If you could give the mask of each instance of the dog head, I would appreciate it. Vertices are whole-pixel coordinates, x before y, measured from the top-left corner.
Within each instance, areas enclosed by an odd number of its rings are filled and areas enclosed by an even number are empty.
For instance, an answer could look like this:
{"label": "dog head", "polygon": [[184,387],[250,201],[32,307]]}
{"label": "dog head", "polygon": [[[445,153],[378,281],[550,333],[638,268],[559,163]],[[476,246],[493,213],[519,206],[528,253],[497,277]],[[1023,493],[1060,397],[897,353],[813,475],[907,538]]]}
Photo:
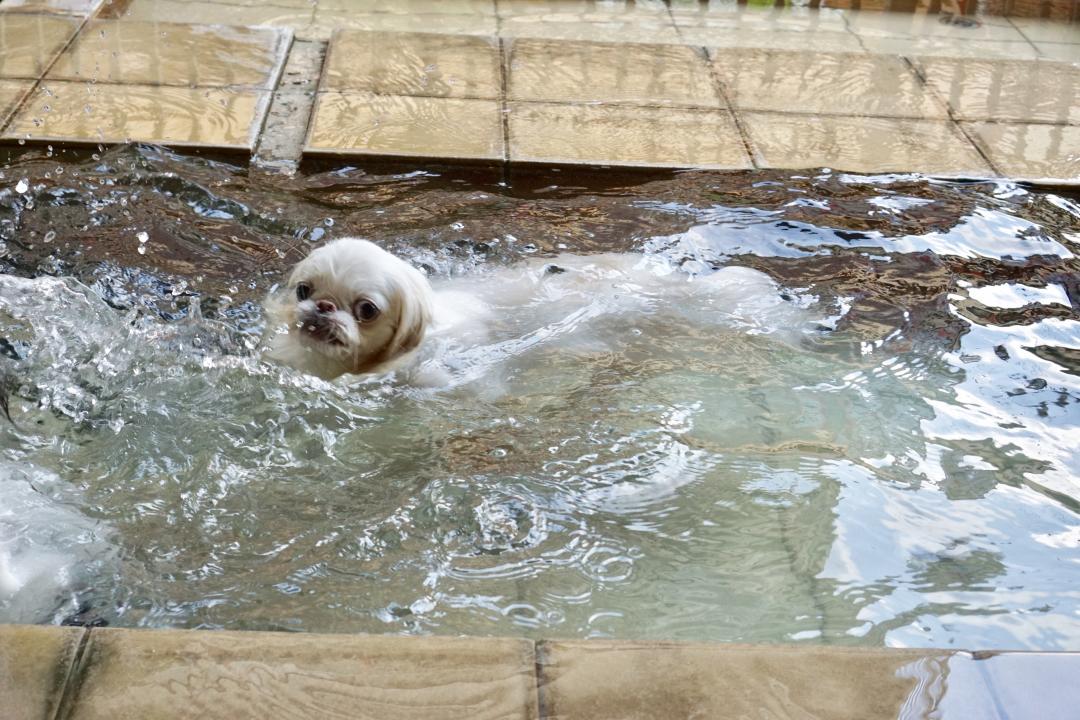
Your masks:
{"label": "dog head", "polygon": [[315,250],[292,270],[285,287],[269,297],[266,306],[271,334],[269,358],[325,379],[331,379],[347,373],[360,374],[387,370],[418,347],[432,318],[432,292],[426,278],[409,264],[365,240],[347,238],[334,241]]}

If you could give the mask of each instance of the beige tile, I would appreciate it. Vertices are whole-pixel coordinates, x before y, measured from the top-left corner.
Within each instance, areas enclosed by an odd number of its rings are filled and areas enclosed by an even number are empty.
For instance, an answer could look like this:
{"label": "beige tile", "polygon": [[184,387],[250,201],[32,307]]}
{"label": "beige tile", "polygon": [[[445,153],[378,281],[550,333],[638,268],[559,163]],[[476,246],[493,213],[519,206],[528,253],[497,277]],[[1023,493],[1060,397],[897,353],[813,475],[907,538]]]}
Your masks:
{"label": "beige tile", "polygon": [[741,32],[766,32],[785,31],[808,32],[847,32],[847,25],[842,11],[828,9],[814,10],[804,7],[766,8],[715,3],[703,7],[698,3],[677,3],[671,6],[675,24],[681,28],[707,28],[716,31]]}
{"label": "beige tile", "polygon": [[0,80],[0,130],[4,128],[5,123],[34,85],[34,81],[24,80]]}
{"label": "beige tile", "polygon": [[1080,44],[1053,43],[1051,42],[1036,42],[1035,46],[1041,58],[1072,63],[1075,64],[1080,64]]}
{"label": "beige tile", "polygon": [[93,80],[112,83],[193,86],[246,86],[272,90],[288,49],[289,37],[287,31],[276,28],[212,26],[136,21],[104,20],[89,23],[46,75],[51,80]]}
{"label": "beige tile", "polygon": [[501,161],[504,155],[500,102],[489,100],[392,96],[378,96],[360,92],[327,92],[319,94],[306,148],[307,153],[347,154]]}
{"label": "beige tile", "polygon": [[0,6],[0,12],[7,11],[42,13],[52,13],[65,15],[90,16],[101,6],[104,0],[4,0]]}
{"label": "beige tile", "polygon": [[580,641],[544,643],[537,651],[541,662],[541,699],[547,715],[563,719],[620,720],[683,718],[827,718],[831,720],[873,720],[902,717],[906,702],[925,700],[915,691],[927,689],[921,683],[940,682],[945,672],[947,654],[933,651],[692,645],[688,644]]}
{"label": "beige tile", "polygon": [[604,105],[567,105],[510,102],[509,107],[509,128],[510,156],[511,162],[528,162],[636,166],[745,168],[752,167],[737,128],[729,112],[725,110],[684,109]]}
{"label": "beige tile", "polygon": [[1017,178],[1033,178],[1080,179],[1080,127],[1065,125],[1006,123],[962,123],[976,138],[991,161],[1007,176]]}
{"label": "beige tile", "polygon": [[921,58],[916,63],[930,88],[949,104],[957,118],[967,120],[1002,120],[1064,122],[1080,122],[1080,68],[1069,64],[1046,61],[1033,62],[1013,61],[967,61]]}
{"label": "beige tile", "polygon": [[298,39],[324,41],[330,39],[334,31],[343,29],[390,32],[427,32],[457,35],[479,35],[492,36],[496,34],[496,21],[495,16],[454,14],[416,14],[374,13],[362,14],[345,11],[324,10],[320,5],[317,9],[313,22],[297,30]]}
{"label": "beige tile", "polygon": [[1080,24],[1060,22],[1033,18],[1011,18],[1011,23],[1027,38],[1037,43],[1043,42],[1080,44]]}
{"label": "beige tile", "polygon": [[856,36],[846,31],[814,30],[733,31],[722,27],[679,27],[679,33],[683,42],[691,45],[715,48],[744,48],[790,50],[797,50],[811,52],[839,52],[854,53],[863,52],[863,48]]}
{"label": "beige tile", "polygon": [[84,631],[80,628],[70,628],[12,625],[0,625],[0,715],[6,720],[34,720],[54,717],[73,661],[76,648]]}
{"label": "beige tile", "polygon": [[8,13],[0,13],[0,78],[38,78],[74,35],[81,21],[70,17]]}
{"label": "beige tile", "polygon": [[323,76],[323,90],[362,90],[382,94],[499,99],[501,95],[501,78],[499,45],[495,38],[424,33],[389,33],[345,30],[335,34],[331,43]]}
{"label": "beige tile", "polygon": [[864,37],[860,40],[868,52],[882,54],[894,54],[912,57],[919,56],[981,59],[992,58],[1032,60],[1038,56],[1035,48],[1028,42],[965,40],[936,37],[906,38],[897,37]]}
{"label": "beige tile", "polygon": [[667,8],[663,0],[610,0],[606,2],[596,2],[596,0],[498,0],[498,12],[501,17],[508,18],[531,15],[551,16],[555,15],[568,16],[572,15],[583,19],[602,20],[607,18],[622,17],[662,16],[667,14]]}
{"label": "beige tile", "polygon": [[848,14],[847,22],[851,31],[862,37],[897,38],[939,38],[944,40],[973,41],[1002,41],[1021,42],[1026,39],[1005,17],[981,16],[974,20],[975,25],[955,24],[941,21],[943,16],[934,14],[866,11],[862,12],[854,11]]}
{"label": "beige tile", "polygon": [[575,16],[558,16],[524,15],[502,20],[499,30],[501,36],[508,38],[530,38],[556,40],[575,40],[620,43],[647,43],[684,44],[669,18],[662,16],[635,18],[628,19],[620,17],[605,19],[599,16],[588,19],[582,19]]}
{"label": "beige tile", "polygon": [[742,112],[741,117],[761,166],[786,169],[825,167],[854,172],[918,172],[938,174],[962,174],[989,175],[991,171],[975,150],[951,123],[945,121],[883,118],[866,118]]}
{"label": "beige tile", "polygon": [[243,26],[264,25],[297,29],[309,25],[314,18],[315,6],[308,0],[294,5],[292,0],[284,2],[243,4],[235,3],[225,4],[211,1],[165,0],[134,0],[120,18],[126,20],[141,20],[185,23],[196,19],[199,23]]}
{"label": "beige tile", "polygon": [[719,107],[721,102],[703,52],[697,48],[668,45],[640,45],[519,39],[512,42],[508,50],[508,98],[514,100],[568,102],[586,102],[625,103],[649,105]]}
{"label": "beige tile", "polygon": [[250,149],[268,102],[269,92],[241,89],[185,88],[158,86],[93,84],[55,81],[44,84],[13,118],[5,133],[5,137],[27,137],[39,139],[99,142],[147,141],[180,146],[205,146],[240,149]]}
{"label": "beige tile", "polygon": [[421,14],[495,15],[495,0],[318,0],[319,9],[357,13],[391,13],[408,15]]}
{"label": "beige tile", "polygon": [[532,644],[523,640],[470,639],[223,632],[105,630],[94,630],[87,650],[82,683],[70,716],[71,720],[114,720],[118,718],[199,718],[203,720],[246,718],[346,718],[390,720],[536,718]]}
{"label": "beige tile", "polygon": [[714,67],[725,85],[728,97],[735,106],[743,109],[850,115],[880,115],[898,117],[947,118],[947,112],[943,104],[923,87],[917,76],[903,60],[894,56],[755,50],[717,50],[712,53]]}

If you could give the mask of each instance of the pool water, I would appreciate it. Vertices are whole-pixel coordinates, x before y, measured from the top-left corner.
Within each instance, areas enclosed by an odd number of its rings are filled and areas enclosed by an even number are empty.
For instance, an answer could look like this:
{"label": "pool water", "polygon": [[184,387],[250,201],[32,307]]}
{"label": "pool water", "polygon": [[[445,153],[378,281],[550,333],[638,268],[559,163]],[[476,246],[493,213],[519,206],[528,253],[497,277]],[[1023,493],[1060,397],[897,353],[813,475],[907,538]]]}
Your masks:
{"label": "pool water", "polygon": [[[11,422],[0,424],[0,621],[128,626],[1053,649],[1076,648],[1080,633],[1080,206],[1068,189],[1038,190],[1013,183],[814,173],[539,174],[502,179],[464,171],[368,171],[342,166],[284,178],[150,147],[128,146],[86,155],[25,151],[7,161],[0,179],[0,337]],[[326,383],[260,360],[261,298],[296,260],[323,240],[351,235],[367,236],[422,267],[435,282],[467,287],[509,267],[562,253],[646,252],[691,275],[732,264],[767,272],[800,314],[800,322],[733,323],[725,308],[656,302],[611,306],[561,334],[538,332],[580,311],[573,302],[509,323],[473,352],[486,359],[484,369],[447,388],[417,388],[387,376]]]}

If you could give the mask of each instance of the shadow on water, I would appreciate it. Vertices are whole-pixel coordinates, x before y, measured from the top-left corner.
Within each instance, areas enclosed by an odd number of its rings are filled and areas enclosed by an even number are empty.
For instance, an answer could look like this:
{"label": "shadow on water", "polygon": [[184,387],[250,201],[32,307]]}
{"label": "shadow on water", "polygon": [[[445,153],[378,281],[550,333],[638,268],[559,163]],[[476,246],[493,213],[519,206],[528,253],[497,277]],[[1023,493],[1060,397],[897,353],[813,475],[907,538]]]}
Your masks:
{"label": "shadow on water", "polygon": [[[466,633],[1066,648],[1080,640],[1080,451],[1075,440],[1080,417],[1080,205],[1068,189],[1041,190],[1007,182],[942,181],[913,175],[863,176],[832,172],[635,173],[546,171],[502,177],[484,170],[313,167],[294,177],[259,174],[223,161],[130,145],[82,154],[22,150],[5,161],[0,178],[0,329],[12,418],[0,438],[0,620],[341,631]],[[440,279],[477,274],[532,256],[624,250],[662,254],[691,273],[734,263],[762,270],[818,315],[817,328],[796,344],[657,317],[621,318],[593,329],[588,350],[573,354],[542,347],[507,371],[502,392],[423,394],[385,380],[328,385],[259,362],[260,300],[293,262],[324,240],[350,235],[372,238]]]}

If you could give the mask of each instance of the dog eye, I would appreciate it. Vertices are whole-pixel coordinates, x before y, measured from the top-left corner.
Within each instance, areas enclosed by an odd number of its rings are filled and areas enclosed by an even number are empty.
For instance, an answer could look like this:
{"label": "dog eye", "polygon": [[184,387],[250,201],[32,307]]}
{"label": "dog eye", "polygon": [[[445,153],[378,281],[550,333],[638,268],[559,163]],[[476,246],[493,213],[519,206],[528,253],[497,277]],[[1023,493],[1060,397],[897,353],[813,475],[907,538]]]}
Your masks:
{"label": "dog eye", "polygon": [[353,313],[356,319],[361,322],[369,322],[377,318],[380,313],[380,309],[372,301],[365,299],[360,299],[353,305]]}
{"label": "dog eye", "polygon": [[311,285],[305,282],[297,284],[296,291],[296,296],[299,301],[303,301],[311,297],[312,289]]}

